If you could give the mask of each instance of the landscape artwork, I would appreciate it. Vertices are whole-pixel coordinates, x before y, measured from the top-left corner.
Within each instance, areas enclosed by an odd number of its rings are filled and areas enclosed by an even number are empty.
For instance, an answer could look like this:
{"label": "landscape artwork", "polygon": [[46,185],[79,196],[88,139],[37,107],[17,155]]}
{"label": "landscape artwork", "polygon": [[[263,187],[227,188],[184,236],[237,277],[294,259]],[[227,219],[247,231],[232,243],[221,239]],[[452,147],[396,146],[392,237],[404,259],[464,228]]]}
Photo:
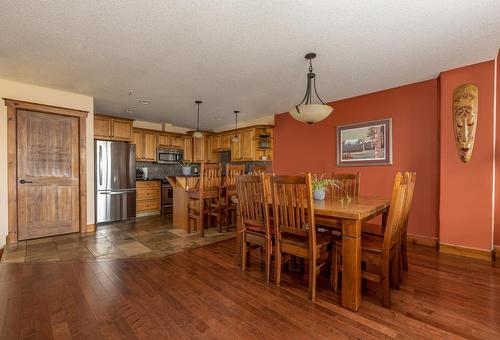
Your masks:
{"label": "landscape artwork", "polygon": [[390,118],[381,120],[345,125],[337,126],[337,166],[359,166],[382,165],[388,165],[392,164],[392,121]]}

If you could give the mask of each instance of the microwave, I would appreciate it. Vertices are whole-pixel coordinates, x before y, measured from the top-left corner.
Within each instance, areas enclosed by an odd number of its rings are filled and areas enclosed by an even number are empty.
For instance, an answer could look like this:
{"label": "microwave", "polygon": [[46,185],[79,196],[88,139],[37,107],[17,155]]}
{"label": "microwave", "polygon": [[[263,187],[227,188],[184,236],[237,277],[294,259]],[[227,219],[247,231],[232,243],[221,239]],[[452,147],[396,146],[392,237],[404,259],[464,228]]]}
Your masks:
{"label": "microwave", "polygon": [[168,148],[158,147],[157,150],[157,158],[156,156],[157,163],[166,164],[176,164],[181,161],[183,160],[183,150],[178,148]]}

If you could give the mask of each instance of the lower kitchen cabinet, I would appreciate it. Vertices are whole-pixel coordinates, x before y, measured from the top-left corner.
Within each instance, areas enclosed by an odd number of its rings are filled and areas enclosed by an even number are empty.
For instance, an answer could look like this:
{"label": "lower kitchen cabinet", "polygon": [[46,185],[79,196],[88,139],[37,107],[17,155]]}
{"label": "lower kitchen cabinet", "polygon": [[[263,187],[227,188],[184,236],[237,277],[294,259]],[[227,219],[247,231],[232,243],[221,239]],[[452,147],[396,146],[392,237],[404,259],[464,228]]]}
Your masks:
{"label": "lower kitchen cabinet", "polygon": [[151,214],[160,213],[161,203],[161,181],[145,181],[138,180],[136,183],[136,215],[144,214],[143,215]]}

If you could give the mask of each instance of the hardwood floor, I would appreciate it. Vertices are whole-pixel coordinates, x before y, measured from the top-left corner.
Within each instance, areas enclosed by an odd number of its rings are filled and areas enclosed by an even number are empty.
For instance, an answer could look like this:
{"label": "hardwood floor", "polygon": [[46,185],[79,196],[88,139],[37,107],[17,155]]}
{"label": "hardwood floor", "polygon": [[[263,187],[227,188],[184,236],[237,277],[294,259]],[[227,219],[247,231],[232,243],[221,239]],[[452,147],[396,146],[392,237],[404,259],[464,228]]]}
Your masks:
{"label": "hardwood floor", "polygon": [[405,282],[399,291],[392,291],[392,310],[387,310],[380,306],[378,293],[364,293],[361,309],[356,313],[340,307],[339,298],[328,286],[326,278],[320,278],[316,304],[308,300],[307,282],[297,275],[284,274],[281,288],[266,284],[257,251],[253,254],[248,272],[241,272],[235,264],[235,240],[229,240],[175,254],[162,259],[141,259],[71,262],[0,264],[0,321],[1,339],[33,338],[46,339],[61,339],[142,338],[146,339],[181,338],[240,338],[300,339],[345,337],[366,338],[454,338],[458,337],[496,339],[500,338],[500,268],[498,264],[448,255],[439,255],[431,248],[412,246],[409,251],[410,270]]}

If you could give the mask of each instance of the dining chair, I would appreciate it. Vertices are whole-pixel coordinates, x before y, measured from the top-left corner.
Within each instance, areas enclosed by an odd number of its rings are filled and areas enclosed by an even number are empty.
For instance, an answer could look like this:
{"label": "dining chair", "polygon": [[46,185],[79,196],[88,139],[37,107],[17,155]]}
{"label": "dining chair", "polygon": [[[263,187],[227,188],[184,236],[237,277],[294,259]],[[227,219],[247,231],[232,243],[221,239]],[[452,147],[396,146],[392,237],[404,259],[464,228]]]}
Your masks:
{"label": "dining chair", "polygon": [[[379,237],[375,235],[362,234],[361,241],[361,260],[364,265],[362,267],[361,278],[380,284],[382,299],[382,305],[387,308],[391,307],[390,292],[390,286],[399,287],[399,242],[401,221],[403,217],[409,185],[411,179],[409,173],[402,174],[397,172],[395,180],[396,191],[392,198],[386,226],[383,237]],[[342,262],[341,258],[342,250],[342,240],[338,239],[334,241],[333,274],[333,281],[334,289],[337,290],[338,286],[338,272],[342,270]],[[375,273],[370,271],[375,266],[379,271]]]}
{"label": "dining chair", "polygon": [[[409,172],[409,177],[410,175],[408,191],[404,208],[403,217],[400,222],[401,223],[400,230],[401,233],[400,238],[400,259],[399,257],[401,271],[408,271],[407,241],[407,228],[413,199],[414,191],[416,180],[416,172]],[[362,234],[378,235],[379,237],[383,237],[385,225],[381,224],[381,225],[370,223],[364,223],[362,226]],[[397,188],[393,188],[393,195],[394,197]],[[400,275],[401,283],[404,276]]]}
{"label": "dining chair", "polygon": [[269,167],[264,165],[252,165],[250,168],[250,173],[253,174],[266,173]]}
{"label": "dining chair", "polygon": [[332,178],[341,182],[342,184],[342,188],[334,187],[332,189],[332,193],[334,196],[345,197],[346,193],[351,198],[355,199],[359,197],[360,185],[360,173],[352,174],[338,173],[332,172]]}
{"label": "dining chair", "polygon": [[309,261],[309,298],[314,302],[316,295],[316,282],[317,276],[327,263],[331,263],[331,233],[317,233],[313,208],[311,174],[307,172],[306,176],[272,176],[272,183],[273,221],[275,228],[275,244],[276,283],[278,287],[281,281],[282,261],[283,254],[297,257]]}
{"label": "dining chair", "polygon": [[[237,190],[236,189],[236,181],[237,177],[244,174],[245,170],[245,164],[240,164],[237,165],[233,164],[226,164],[226,174],[224,184],[224,191],[220,194],[224,196],[219,198],[218,205],[217,209],[223,217],[224,223],[227,232],[231,224],[231,217],[234,216],[235,226],[236,224],[236,213],[237,205],[232,198],[236,197]],[[220,232],[222,231],[222,224],[223,223],[219,224]]]}
{"label": "dining chair", "polygon": [[[221,167],[219,163],[208,163],[202,162],[200,166],[200,175],[197,187],[188,190],[188,232],[191,232],[191,222],[193,221],[201,236],[204,236],[205,220],[205,216],[210,228],[211,222],[211,217],[216,211],[216,201],[220,199],[221,171]],[[220,224],[220,213],[216,223]]]}
{"label": "dining chair", "polygon": [[270,282],[270,276],[271,258],[273,247],[273,238],[274,230],[271,228],[269,216],[269,197],[266,193],[264,182],[264,174],[258,175],[240,175],[236,177],[236,186],[239,212],[241,228],[239,232],[241,233],[241,270],[245,272],[247,263],[247,255],[249,250],[254,245],[259,246],[265,250],[265,271],[266,281]]}

